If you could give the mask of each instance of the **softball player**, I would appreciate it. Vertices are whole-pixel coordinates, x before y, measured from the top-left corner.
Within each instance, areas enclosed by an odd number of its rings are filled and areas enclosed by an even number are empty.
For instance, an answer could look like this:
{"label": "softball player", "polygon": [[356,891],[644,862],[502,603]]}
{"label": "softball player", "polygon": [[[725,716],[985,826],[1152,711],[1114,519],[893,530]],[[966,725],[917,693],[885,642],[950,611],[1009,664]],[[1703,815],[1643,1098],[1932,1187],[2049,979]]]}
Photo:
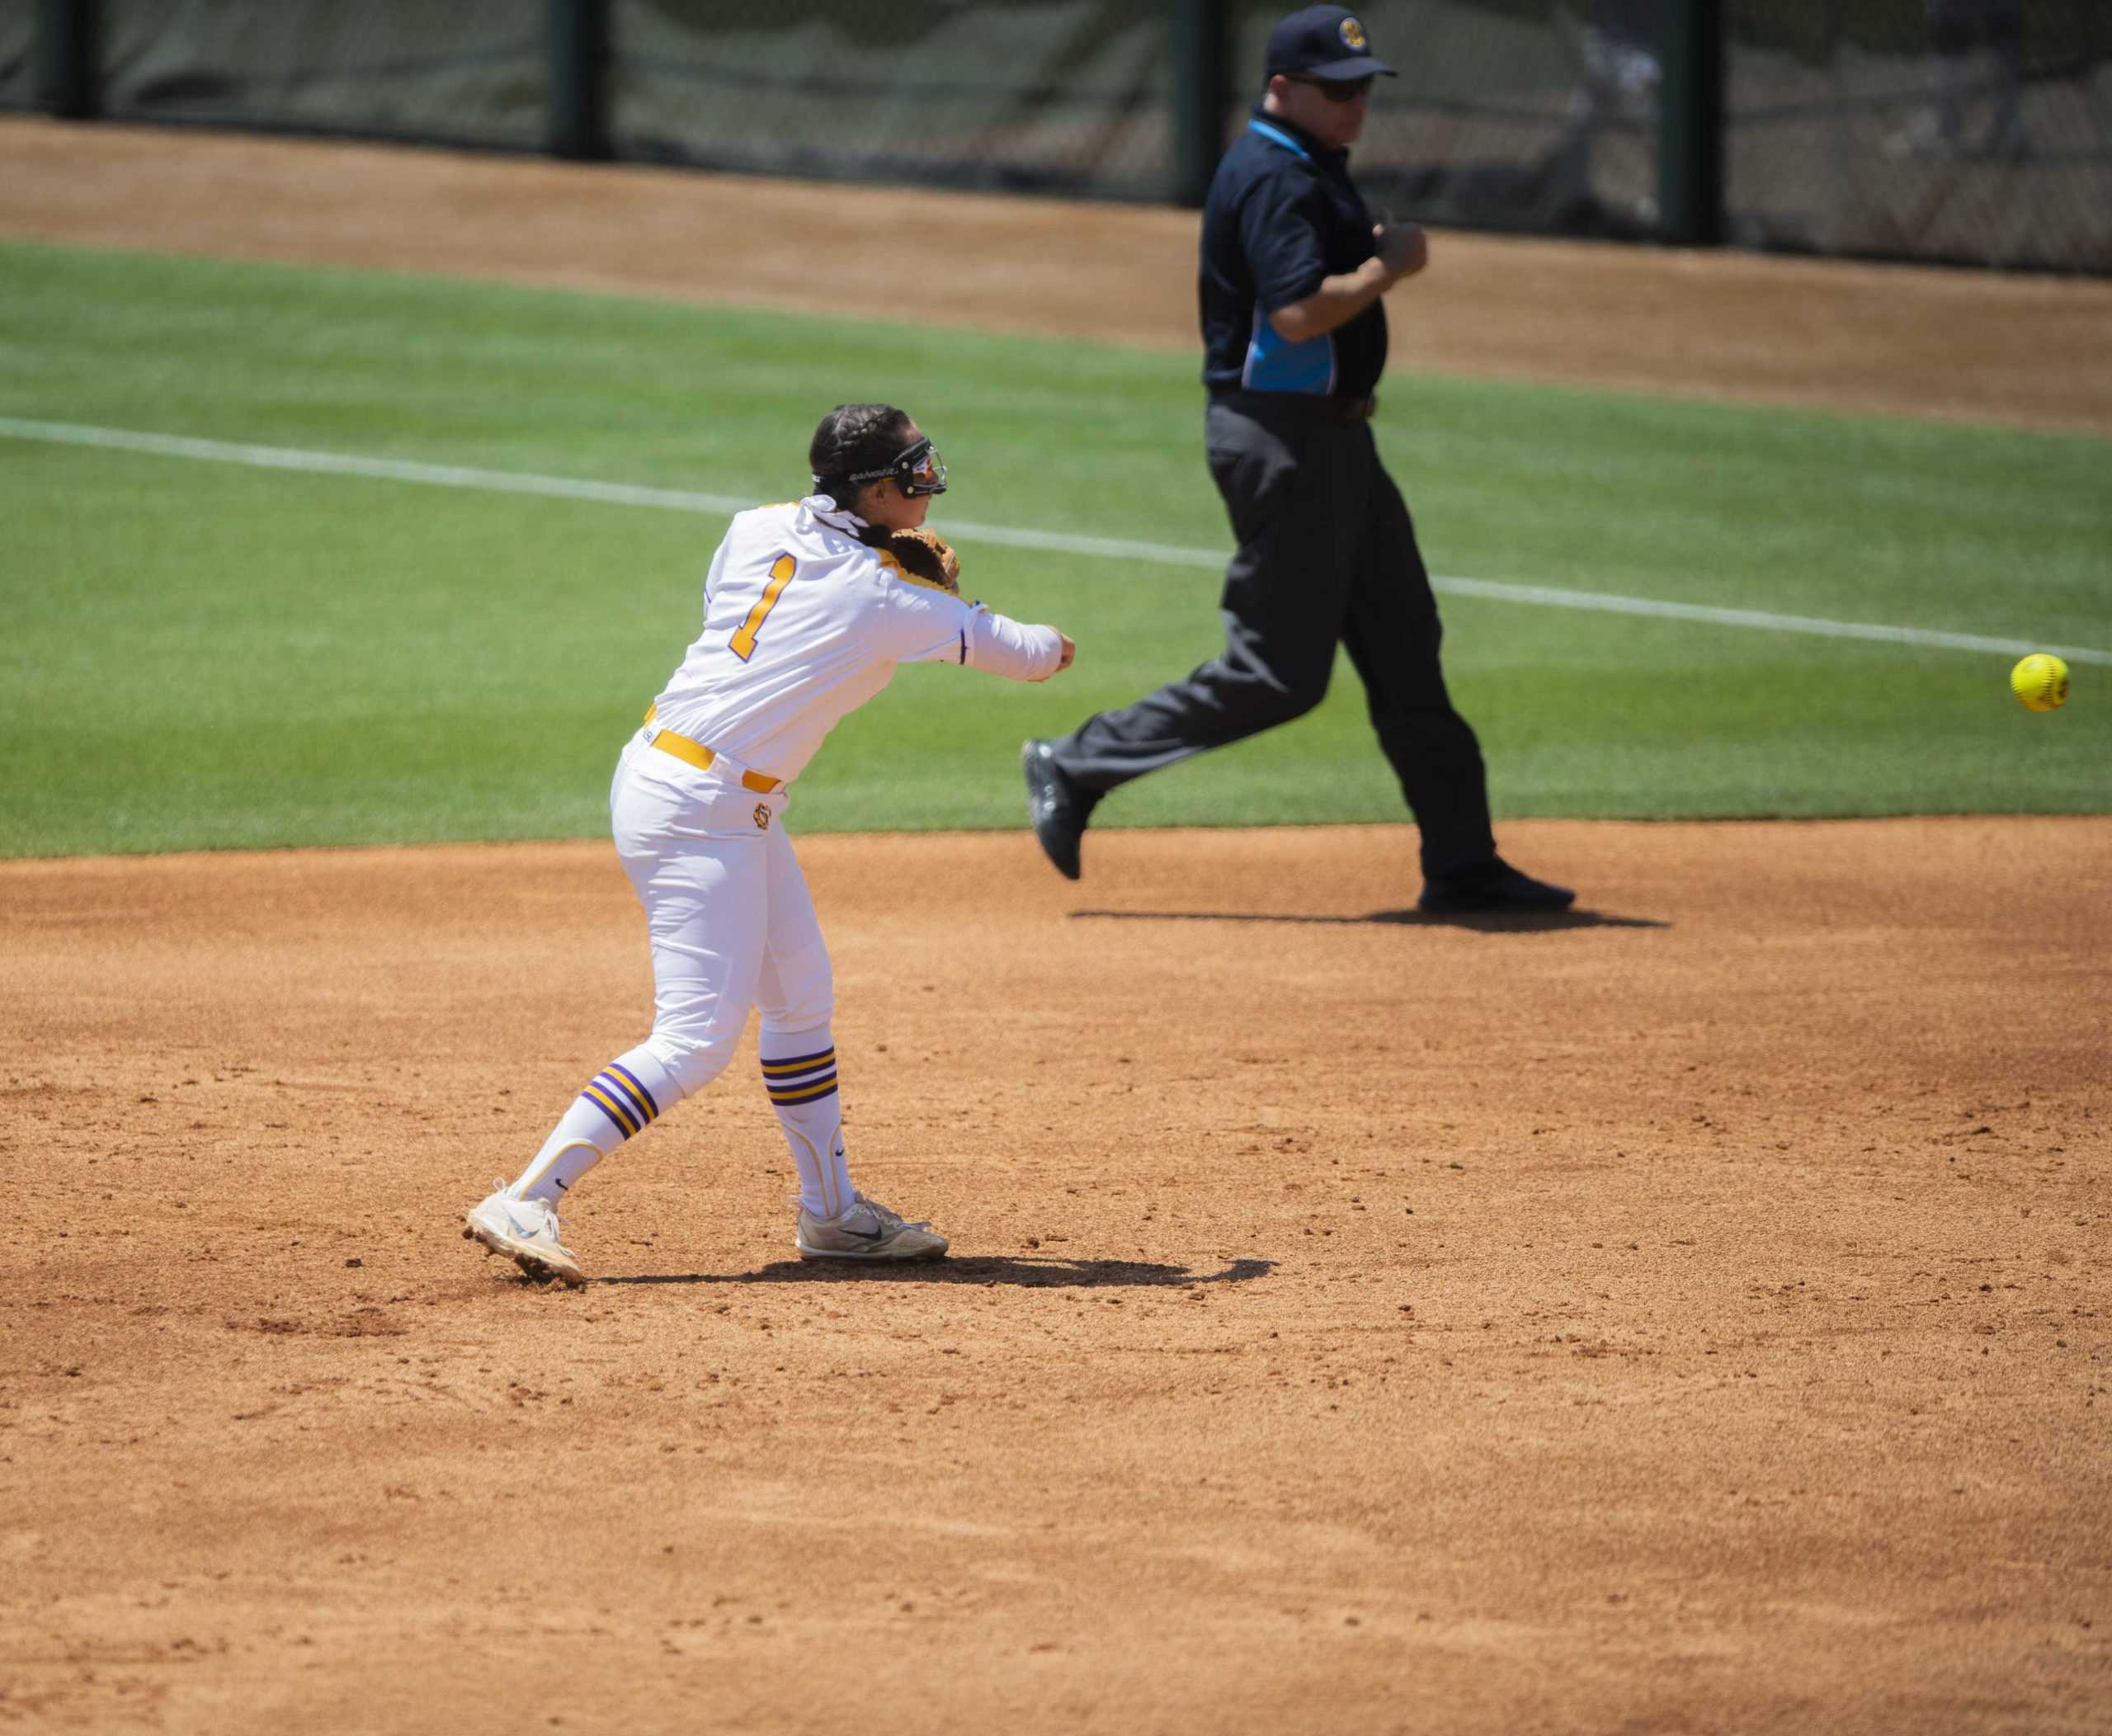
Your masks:
{"label": "softball player", "polygon": [[730,1061],[752,1007],[760,1007],[761,1079],[790,1146],[800,1183],[795,1243],[805,1259],[909,1260],[943,1256],[948,1242],[926,1223],[909,1222],[858,1191],[849,1175],[841,1125],[831,965],[803,875],[780,823],[792,783],[841,718],[881,691],[901,663],[948,662],[1022,681],[1043,681],[1071,665],[1073,642],[1052,626],[1022,626],[909,571],[887,550],[889,535],[921,526],[947,470],[911,417],[889,404],[841,405],[822,420],[809,449],[815,492],[798,501],[736,515],[709,568],[702,632],[620,757],[611,790],[612,834],[647,916],[656,980],[652,1035],[594,1075],[522,1173],[467,1212],[464,1235],[511,1257],[531,1276],[583,1283],[579,1263],[563,1242],[556,1205],[600,1159],[715,1078]]}

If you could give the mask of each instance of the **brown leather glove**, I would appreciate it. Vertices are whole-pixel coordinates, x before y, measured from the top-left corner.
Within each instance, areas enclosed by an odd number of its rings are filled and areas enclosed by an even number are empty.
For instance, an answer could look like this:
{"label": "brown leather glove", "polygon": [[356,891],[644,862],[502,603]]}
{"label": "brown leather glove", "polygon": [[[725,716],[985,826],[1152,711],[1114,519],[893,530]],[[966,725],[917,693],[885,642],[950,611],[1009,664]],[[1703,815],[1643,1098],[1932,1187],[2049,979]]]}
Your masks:
{"label": "brown leather glove", "polygon": [[950,545],[934,531],[921,527],[893,531],[889,539],[887,551],[903,572],[958,596],[959,560]]}

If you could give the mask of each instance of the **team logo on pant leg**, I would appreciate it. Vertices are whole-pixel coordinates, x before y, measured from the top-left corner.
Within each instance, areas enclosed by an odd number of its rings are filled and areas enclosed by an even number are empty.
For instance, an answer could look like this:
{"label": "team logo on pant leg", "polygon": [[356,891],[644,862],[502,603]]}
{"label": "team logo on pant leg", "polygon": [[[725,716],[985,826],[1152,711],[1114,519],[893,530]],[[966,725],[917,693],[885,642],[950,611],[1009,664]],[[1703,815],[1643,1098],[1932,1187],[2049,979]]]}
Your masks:
{"label": "team logo on pant leg", "polygon": [[1343,43],[1352,50],[1361,52],[1368,46],[1368,37],[1360,21],[1353,17],[1343,19],[1339,27],[1339,32]]}
{"label": "team logo on pant leg", "polygon": [[753,811],[753,820],[758,829],[767,831],[771,822],[771,811],[766,804],[758,803]]}

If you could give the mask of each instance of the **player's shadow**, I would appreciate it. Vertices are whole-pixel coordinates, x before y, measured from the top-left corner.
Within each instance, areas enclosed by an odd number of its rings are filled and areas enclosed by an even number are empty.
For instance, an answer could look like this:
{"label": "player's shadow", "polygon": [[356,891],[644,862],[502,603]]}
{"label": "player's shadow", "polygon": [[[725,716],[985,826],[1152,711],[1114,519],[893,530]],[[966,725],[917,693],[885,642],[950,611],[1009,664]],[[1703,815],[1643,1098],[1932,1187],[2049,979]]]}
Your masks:
{"label": "player's shadow", "polygon": [[926,1262],[774,1262],[752,1271],[737,1273],[646,1274],[594,1278],[594,1285],[678,1285],[890,1281],[905,1283],[1033,1288],[1176,1288],[1243,1282],[1267,1275],[1277,1262],[1265,1259],[1236,1258],[1217,1271],[1196,1271],[1185,1267],[1150,1262],[1039,1256],[970,1256]]}
{"label": "player's shadow", "polygon": [[1654,929],[1671,927],[1665,921],[1576,909],[1548,912],[1522,911],[1432,913],[1416,909],[1381,910],[1359,916],[1197,911],[1079,909],[1069,913],[1072,919],[1147,922],[1181,922],[1333,926],[1450,927],[1489,933],[1538,932],[1603,927]]}

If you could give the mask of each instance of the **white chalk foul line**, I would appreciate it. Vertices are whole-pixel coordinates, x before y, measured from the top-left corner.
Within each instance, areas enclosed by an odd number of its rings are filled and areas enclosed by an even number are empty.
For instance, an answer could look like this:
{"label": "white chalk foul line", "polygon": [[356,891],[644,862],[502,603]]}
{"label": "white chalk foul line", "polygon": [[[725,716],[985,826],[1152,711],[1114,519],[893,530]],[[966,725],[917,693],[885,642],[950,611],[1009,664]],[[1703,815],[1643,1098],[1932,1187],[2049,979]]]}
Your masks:
{"label": "white chalk foul line", "polygon": [[[749,499],[694,492],[248,444],[1,417],[0,437],[130,451],[262,468],[710,514],[732,514],[755,504]],[[1886,625],[1850,622],[1455,577],[1436,577],[1432,585],[1441,592],[1518,604],[1630,615],[1749,629],[2005,655],[2052,650],[2073,663],[2112,666],[2112,651]],[[949,517],[945,529],[954,540],[1148,564],[1220,569],[1227,559],[1223,552],[1153,542],[1099,538],[976,523]]]}
{"label": "white chalk foul line", "polygon": [[1453,594],[1487,597],[1515,603],[1535,604],[1836,638],[1898,643],[1925,647],[2020,656],[2039,651],[2053,651],[2070,662],[2112,665],[2112,652],[1881,624],[1855,623],[1544,587],[1454,578],[1433,579],[1436,587]]}
{"label": "white chalk foul line", "polygon": [[752,501],[640,487],[418,462],[258,446],[100,427],[0,417],[0,436],[315,474],[346,475],[440,487],[519,493],[630,506],[650,506],[699,512],[734,512],[754,505]]}

